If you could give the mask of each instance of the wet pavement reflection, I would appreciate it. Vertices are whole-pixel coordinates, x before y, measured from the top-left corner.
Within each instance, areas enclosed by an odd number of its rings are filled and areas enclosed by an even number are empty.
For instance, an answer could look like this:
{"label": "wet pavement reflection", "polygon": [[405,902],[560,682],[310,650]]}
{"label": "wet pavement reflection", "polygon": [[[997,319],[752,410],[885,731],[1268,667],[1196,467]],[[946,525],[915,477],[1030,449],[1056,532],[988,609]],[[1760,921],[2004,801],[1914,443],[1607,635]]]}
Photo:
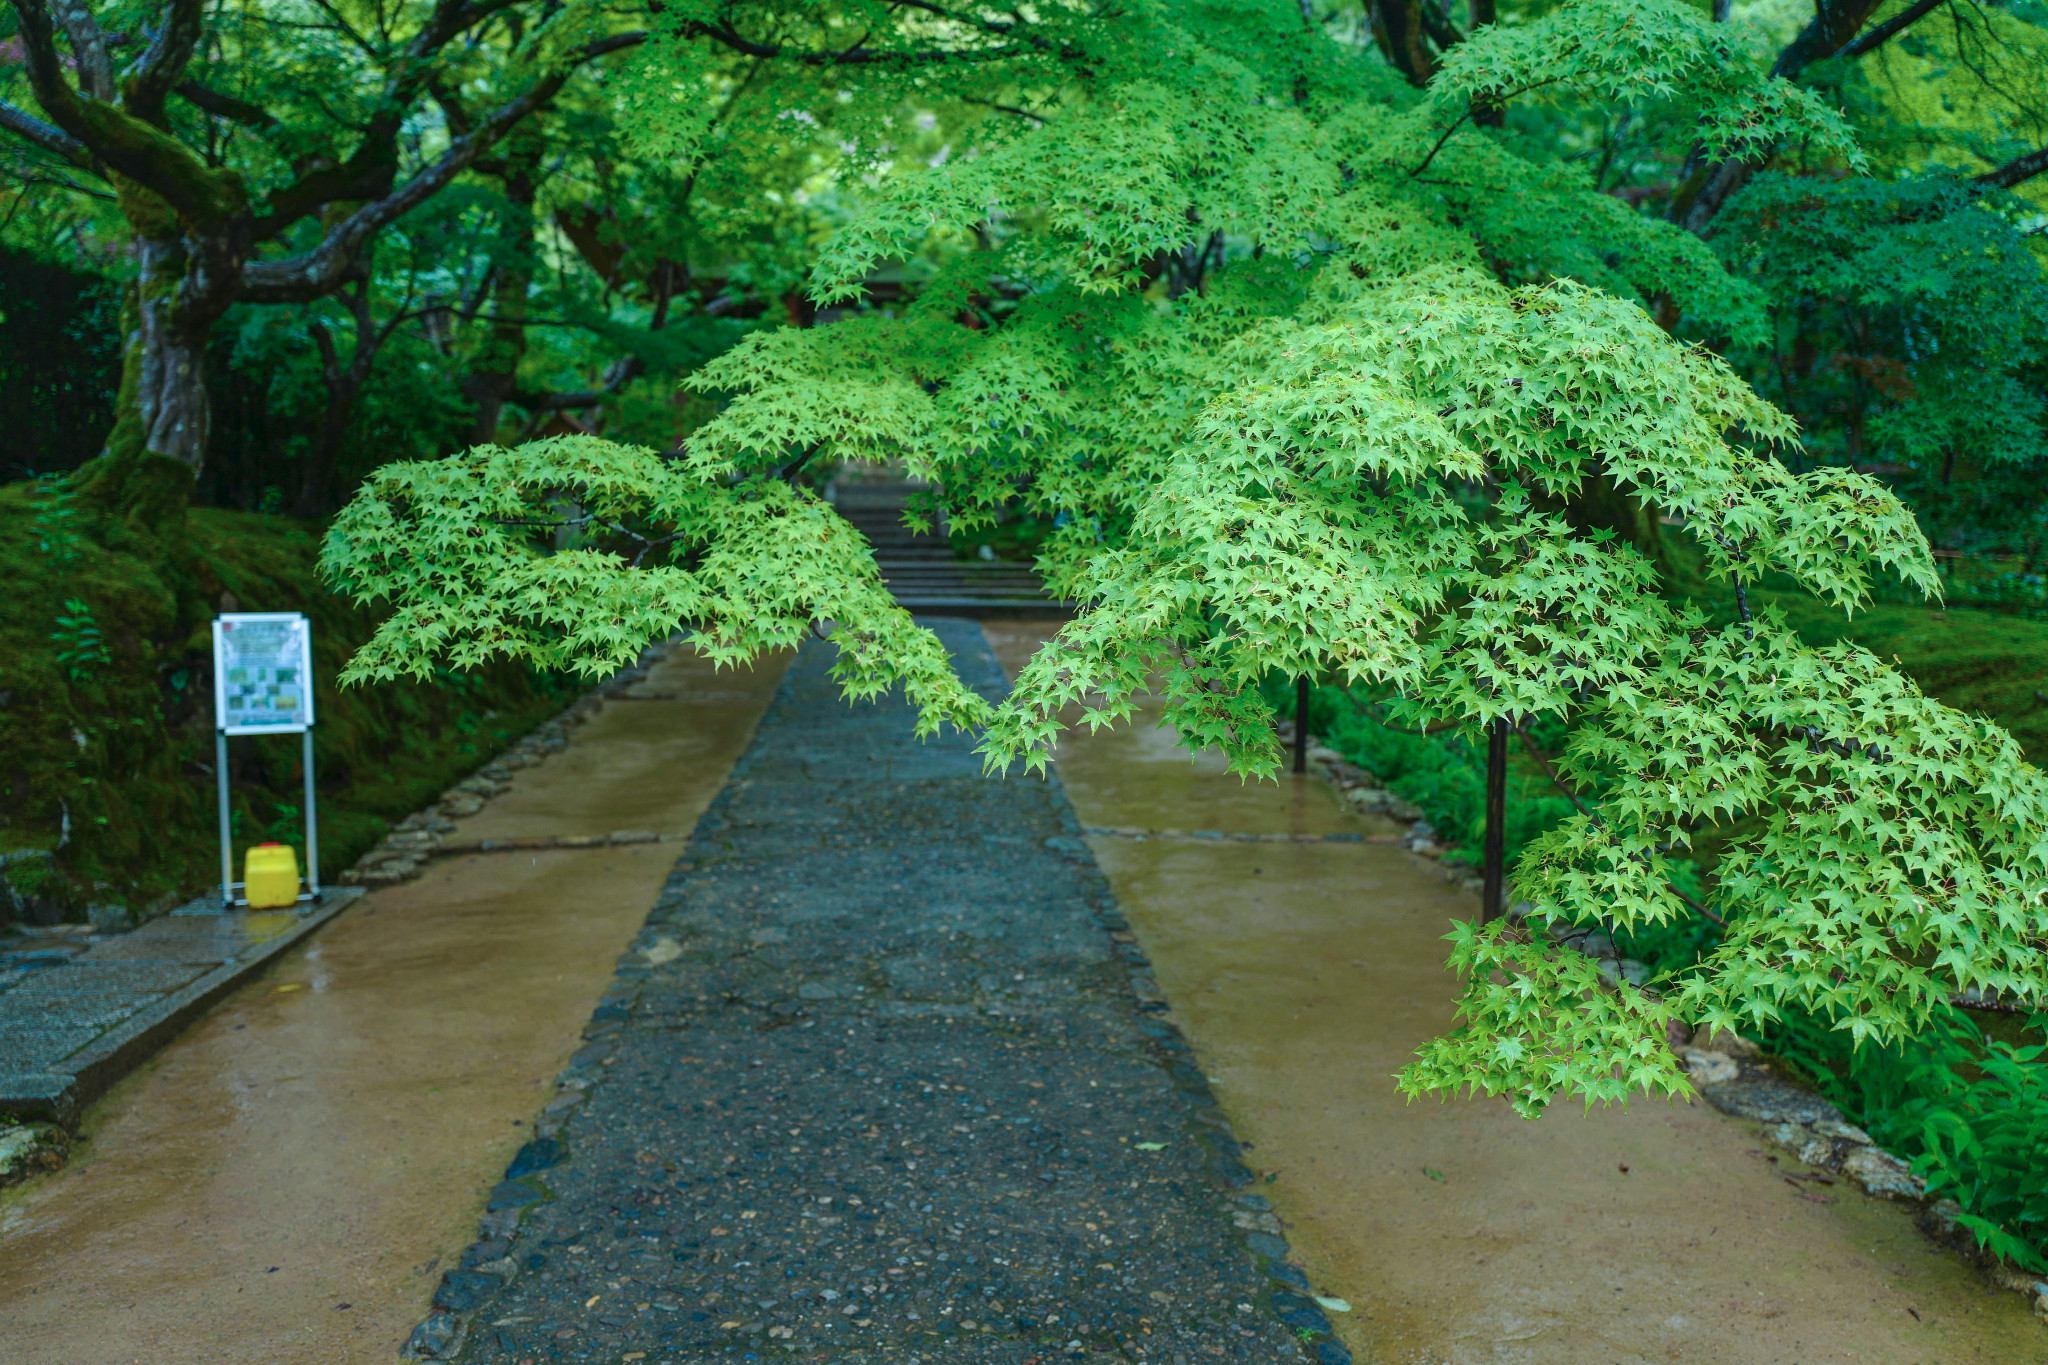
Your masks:
{"label": "wet pavement reflection", "polygon": [[[486,1195],[516,1148],[680,850],[673,843],[472,855],[434,861],[418,880],[375,892],[209,1014],[89,1112],[70,1167],[0,1197],[0,1359],[12,1365],[390,1361],[425,1309],[440,1272],[472,1237]],[[632,690],[643,699],[608,703],[563,752],[516,775],[513,789],[462,825],[458,837],[688,830],[724,781],[787,664],[779,657],[751,671],[722,671],[679,651]]]}
{"label": "wet pavement reflection", "polygon": [[[1450,919],[1474,915],[1477,901],[1419,855],[1372,843],[1251,844],[1095,836],[1089,840],[1241,1139],[1313,1283],[1353,1308],[1331,1316],[1360,1360],[1396,1365],[1482,1365],[1681,1361],[1768,1365],[1844,1360],[1929,1365],[2043,1360],[2042,1330],[2020,1296],[1998,1291],[1914,1231],[1908,1211],[1837,1185],[1832,1205],[1803,1201],[1762,1158],[1756,1130],[1701,1105],[1650,1103],[1586,1114],[1566,1106],[1531,1124],[1494,1100],[1404,1101],[1391,1077],[1426,1038],[1451,1026],[1455,981],[1443,968]],[[1063,736],[1056,765],[1080,819],[1090,826],[1386,834],[1392,825],[1348,813],[1316,778],[1242,785],[1209,754],[1191,763],[1151,711],[1129,727]],[[1011,675],[1054,627],[1019,621],[984,627]]]}

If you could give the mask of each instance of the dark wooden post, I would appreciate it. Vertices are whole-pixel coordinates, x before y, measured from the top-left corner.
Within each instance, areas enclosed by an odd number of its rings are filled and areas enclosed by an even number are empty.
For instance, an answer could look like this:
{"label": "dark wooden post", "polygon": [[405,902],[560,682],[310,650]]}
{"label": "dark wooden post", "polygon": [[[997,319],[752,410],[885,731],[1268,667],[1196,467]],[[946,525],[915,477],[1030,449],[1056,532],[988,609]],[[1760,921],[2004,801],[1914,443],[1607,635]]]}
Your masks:
{"label": "dark wooden post", "polygon": [[1307,760],[1307,723],[1311,686],[1310,679],[1305,675],[1297,678],[1294,738],[1293,772],[1297,774],[1305,773]]}
{"label": "dark wooden post", "polygon": [[1483,855],[1484,882],[1481,923],[1489,923],[1505,914],[1505,810],[1509,722],[1503,718],[1490,722],[1485,800]]}

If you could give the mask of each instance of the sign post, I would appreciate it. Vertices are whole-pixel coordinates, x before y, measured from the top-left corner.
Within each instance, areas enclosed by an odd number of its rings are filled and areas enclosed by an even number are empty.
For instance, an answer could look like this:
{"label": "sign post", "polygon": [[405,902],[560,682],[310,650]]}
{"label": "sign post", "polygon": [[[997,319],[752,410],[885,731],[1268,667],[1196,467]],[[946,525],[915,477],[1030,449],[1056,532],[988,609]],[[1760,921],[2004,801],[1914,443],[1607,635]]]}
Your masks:
{"label": "sign post", "polygon": [[225,908],[238,904],[234,877],[228,771],[229,736],[298,733],[302,738],[307,863],[302,901],[317,900],[320,894],[313,739],[312,657],[309,620],[299,613],[231,613],[217,617],[213,624],[217,771],[222,903]]}

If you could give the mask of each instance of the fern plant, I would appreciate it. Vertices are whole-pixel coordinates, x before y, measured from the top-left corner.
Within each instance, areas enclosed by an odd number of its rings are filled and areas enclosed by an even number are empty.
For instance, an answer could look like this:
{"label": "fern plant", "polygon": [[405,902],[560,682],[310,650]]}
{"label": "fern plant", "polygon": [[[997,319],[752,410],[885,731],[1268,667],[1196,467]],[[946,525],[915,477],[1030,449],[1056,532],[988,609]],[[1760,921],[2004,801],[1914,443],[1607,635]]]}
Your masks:
{"label": "fern plant", "polygon": [[[840,181],[853,207],[811,266],[812,299],[852,310],[832,326],[755,332],[691,380],[727,403],[671,456],[575,437],[386,468],[334,523],[323,560],[334,582],[395,610],[345,676],[355,682],[511,653],[550,666],[603,672],[677,625],[720,661],[826,633],[850,696],[903,685],[922,728],[978,727],[990,765],[1043,765],[1064,725],[1120,723],[1153,686],[1186,744],[1218,746],[1249,777],[1278,766],[1262,676],[1322,677],[1396,693],[1413,721],[1468,727],[1550,720],[1572,727],[1567,773],[1604,797],[1536,842],[1517,868],[1522,916],[1456,928],[1450,961],[1465,979],[1459,1028],[1425,1048],[1399,1081],[1410,1092],[1478,1088],[1535,1115],[1560,1095],[1602,1101],[1689,1087],[1663,1040],[1673,1018],[1725,1027],[1810,1009],[1861,1042],[1905,1038],[1960,988],[2039,993],[2048,875],[2048,785],[1996,728],[1933,703],[1883,661],[1851,649],[1811,650],[1768,615],[1720,629],[1663,596],[1655,558],[1584,515],[1598,505],[1687,522],[1726,592],[1783,573],[1846,612],[1866,601],[1877,573],[1931,595],[1939,585],[1925,539],[1894,496],[1858,472],[1786,468],[1795,429],[1711,351],[1679,342],[1651,317],[1653,299],[1721,337],[1757,336],[1761,302],[1688,233],[1626,212],[1586,182],[1495,132],[1475,112],[1548,97],[1655,103],[1709,156],[1791,141],[1853,164],[1842,120],[1808,93],[1770,76],[1703,15],[1672,0],[1580,0],[1534,22],[1477,32],[1415,93],[1305,24],[1291,0],[1213,7],[1161,0],[1111,15],[1073,6],[1006,14],[807,7],[757,46],[787,93],[806,64],[833,68],[818,105],[843,111],[846,156],[871,148],[872,174]],[[1025,666],[1009,699],[993,708],[954,677],[937,642],[894,606],[861,539],[795,477],[810,462],[896,460],[931,487],[928,507],[968,530],[1017,514],[1055,522],[1038,564],[1087,609]],[[1706,959],[1646,989],[1614,986],[1547,931],[1567,922],[1640,933],[1690,914],[1671,887],[1674,865],[1703,826],[1741,823],[1710,896],[1734,927]],[[648,136],[695,156],[694,47],[721,20],[681,4],[635,62]],[[958,117],[955,152],[909,168],[888,157],[890,120],[934,103]],[[870,272],[916,253],[935,263],[929,282],[900,310],[861,307]]]}

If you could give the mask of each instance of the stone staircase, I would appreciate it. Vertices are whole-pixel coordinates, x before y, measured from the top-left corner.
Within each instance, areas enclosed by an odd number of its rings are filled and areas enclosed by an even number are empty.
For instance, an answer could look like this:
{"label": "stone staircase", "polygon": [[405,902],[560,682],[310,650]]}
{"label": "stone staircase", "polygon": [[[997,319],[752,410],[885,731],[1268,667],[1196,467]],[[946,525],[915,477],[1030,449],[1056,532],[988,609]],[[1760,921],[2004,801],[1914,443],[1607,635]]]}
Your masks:
{"label": "stone staircase", "polygon": [[834,501],[840,513],[860,531],[872,547],[883,578],[901,606],[915,613],[983,619],[1011,619],[1068,616],[1072,606],[1049,596],[1036,573],[1026,564],[958,559],[943,534],[914,535],[902,525],[903,509],[916,486],[904,481],[845,481],[834,486]]}

